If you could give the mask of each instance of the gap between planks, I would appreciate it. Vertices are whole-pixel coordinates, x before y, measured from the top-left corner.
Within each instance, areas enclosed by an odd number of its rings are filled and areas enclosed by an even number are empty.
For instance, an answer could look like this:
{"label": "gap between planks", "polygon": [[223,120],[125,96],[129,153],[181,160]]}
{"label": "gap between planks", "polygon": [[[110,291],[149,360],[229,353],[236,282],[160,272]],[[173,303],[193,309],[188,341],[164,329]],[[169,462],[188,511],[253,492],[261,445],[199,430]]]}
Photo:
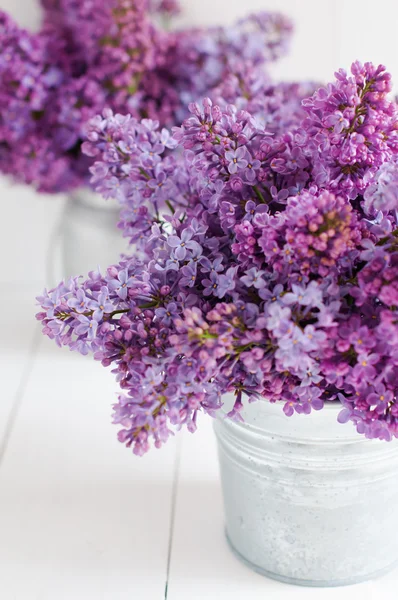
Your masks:
{"label": "gap between planks", "polygon": [[37,323],[34,331],[25,365],[22,371],[20,382],[15,393],[14,399],[6,424],[2,438],[0,441],[0,468],[4,459],[9,441],[11,437],[22,403],[38,352],[40,346],[41,336],[41,328],[39,323]]}
{"label": "gap between planks", "polygon": [[168,550],[167,557],[166,578],[164,596],[164,600],[168,600],[169,579],[173,545],[174,526],[175,524],[176,507],[178,491],[178,487],[180,476],[181,457],[182,439],[182,431],[178,432],[179,438],[177,444],[173,473],[173,475],[170,515],[169,538]]}

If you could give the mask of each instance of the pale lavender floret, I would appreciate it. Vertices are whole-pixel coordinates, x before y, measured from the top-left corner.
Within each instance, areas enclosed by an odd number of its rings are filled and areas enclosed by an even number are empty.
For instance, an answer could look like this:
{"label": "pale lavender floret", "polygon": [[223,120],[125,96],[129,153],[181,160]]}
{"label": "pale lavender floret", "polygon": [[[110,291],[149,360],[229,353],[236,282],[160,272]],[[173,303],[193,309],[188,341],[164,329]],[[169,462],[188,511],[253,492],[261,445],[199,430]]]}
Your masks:
{"label": "pale lavender floret", "polygon": [[192,262],[190,264],[186,265],[181,268],[181,272],[182,276],[180,280],[180,285],[183,287],[193,287],[195,284],[197,276],[197,267],[196,263]]}
{"label": "pale lavender floret", "polygon": [[[160,165],[156,165],[154,173],[154,177],[148,181],[147,185],[154,190],[162,188],[166,183],[167,181],[167,174],[162,170],[162,166]],[[144,161],[143,164],[145,165]]]}
{"label": "pale lavender floret", "polygon": [[192,230],[186,229],[182,232],[181,239],[177,236],[170,236],[167,241],[168,245],[173,249],[173,256],[178,260],[184,260],[187,255],[187,251],[191,250],[194,251],[198,251],[200,245],[195,241],[191,239],[195,233]]}
{"label": "pale lavender floret", "polygon": [[88,307],[89,300],[82,289],[78,289],[76,293],[76,297],[73,297],[68,300],[68,306],[73,309],[78,313],[83,313],[85,312],[87,307]]}
{"label": "pale lavender floret", "polygon": [[122,269],[118,274],[117,278],[112,279],[108,282],[108,286],[110,290],[115,291],[122,300],[126,300],[128,293],[128,289],[134,284],[134,280],[131,276],[130,278],[127,269]]}
{"label": "pale lavender floret", "polygon": [[[109,296],[109,289],[104,285],[101,289],[101,291],[96,300],[90,300],[87,304],[87,308],[94,311],[93,318],[99,321],[103,318],[104,313],[112,313],[114,306],[111,301],[110,303]],[[69,302],[69,306],[73,307]]]}
{"label": "pale lavender floret", "polygon": [[269,210],[267,205],[265,204],[258,205],[258,204],[251,200],[245,203],[245,211],[244,220],[246,220],[251,221],[257,214],[257,218],[258,220],[258,215],[266,213],[268,213]]}
{"label": "pale lavender floret", "polygon": [[[37,299],[40,304],[46,311],[46,313],[51,320],[54,316],[55,311],[59,304],[61,295],[59,289],[56,289],[48,293],[45,289],[43,295],[38,297]],[[74,299],[76,302],[77,298]]]}
{"label": "pale lavender floret", "polygon": [[225,157],[228,162],[228,169],[229,173],[234,174],[241,170],[246,168],[249,163],[246,148],[241,147],[236,150],[226,152]]}
{"label": "pale lavender floret", "polygon": [[349,127],[350,123],[348,119],[345,117],[341,111],[336,111],[327,117],[324,122],[327,127],[332,127],[335,134],[339,134],[345,129]]}
{"label": "pale lavender floret", "polygon": [[274,333],[280,331],[282,332],[289,329],[291,323],[290,319],[291,315],[291,311],[288,307],[284,307],[275,302],[276,303],[270,303],[267,307],[267,325],[268,329]]}
{"label": "pale lavender floret", "polygon": [[313,408],[315,410],[320,410],[324,407],[324,402],[322,398],[322,390],[315,386],[307,386],[305,387],[296,388],[295,392],[300,400],[295,406],[296,411],[309,414]]}
{"label": "pale lavender floret", "polygon": [[203,278],[202,283],[204,287],[203,293],[206,297],[212,294],[217,296],[217,291],[219,286],[220,278],[216,271],[210,271],[209,275],[209,279],[204,279]]}
{"label": "pale lavender floret", "polygon": [[259,290],[259,295],[262,299],[266,301],[277,302],[282,302],[282,298],[285,291],[283,284],[277,284],[273,289],[267,288],[269,287],[264,287]]}
{"label": "pale lavender floret", "polygon": [[173,319],[179,314],[178,305],[174,302],[170,302],[164,307],[157,308],[155,311],[156,317],[160,319],[163,325],[167,326],[171,325]]}
{"label": "pale lavender floret", "polygon": [[219,276],[217,292],[216,294],[218,298],[223,298],[228,292],[232,292],[235,288],[236,284],[236,277],[237,267],[230,267],[225,273]]}
{"label": "pale lavender floret", "polygon": [[257,172],[260,168],[261,166],[261,161],[257,159],[252,159],[252,157],[251,156],[247,154],[247,159],[248,163],[245,170],[244,174],[248,182],[253,182],[256,180],[257,176]]}
{"label": "pale lavender floret", "polygon": [[369,185],[364,194],[364,209],[367,214],[373,216],[378,213],[385,214],[390,212],[394,212],[395,222],[397,225],[398,201],[398,165],[397,161],[390,161],[382,164],[376,175],[374,182]]}
{"label": "pale lavender floret", "polygon": [[358,381],[358,382],[364,379],[369,381],[374,379],[376,376],[376,368],[373,366],[379,362],[380,358],[375,352],[370,354],[359,354],[357,363],[352,372],[352,379]]}
{"label": "pale lavender floret", "polygon": [[303,373],[307,374],[313,363],[309,353],[317,348],[317,344],[309,343],[309,339],[301,329],[293,324],[290,324],[288,329],[285,331],[278,330],[278,349],[275,355],[280,364],[283,369],[290,370],[301,378]]}
{"label": "pale lavender floret", "polygon": [[93,315],[93,319],[80,314],[77,318],[79,324],[75,327],[75,331],[78,336],[83,336],[87,334],[87,339],[92,340],[95,338],[97,330],[99,318]]}
{"label": "pale lavender floret", "polygon": [[[161,160],[161,156],[165,150],[165,146],[157,141],[154,145],[147,141],[139,144],[139,149],[141,156],[141,160],[143,165],[151,167],[162,161]],[[119,145],[122,151],[126,153],[122,145],[123,141]],[[129,151],[132,152],[132,150]]]}
{"label": "pale lavender floret", "polygon": [[317,385],[322,381],[323,377],[321,373],[319,365],[314,362],[309,365],[307,369],[303,375],[299,386],[306,387],[312,384]]}
{"label": "pale lavender floret", "polygon": [[327,338],[327,334],[323,330],[319,330],[314,327],[314,325],[306,325],[303,331],[303,336],[301,340],[301,344],[304,350],[307,352],[321,351],[325,343]]}
{"label": "pale lavender floret", "polygon": [[284,304],[288,305],[297,304],[304,306],[317,307],[321,306],[322,300],[322,292],[316,282],[311,282],[306,289],[302,287],[294,284],[292,286],[292,292],[289,292],[284,295],[282,300]]}
{"label": "pale lavender floret", "polygon": [[255,267],[250,268],[244,276],[239,279],[248,287],[252,286],[257,289],[261,289],[261,288],[265,287],[266,283],[262,276],[266,273],[260,270]]}

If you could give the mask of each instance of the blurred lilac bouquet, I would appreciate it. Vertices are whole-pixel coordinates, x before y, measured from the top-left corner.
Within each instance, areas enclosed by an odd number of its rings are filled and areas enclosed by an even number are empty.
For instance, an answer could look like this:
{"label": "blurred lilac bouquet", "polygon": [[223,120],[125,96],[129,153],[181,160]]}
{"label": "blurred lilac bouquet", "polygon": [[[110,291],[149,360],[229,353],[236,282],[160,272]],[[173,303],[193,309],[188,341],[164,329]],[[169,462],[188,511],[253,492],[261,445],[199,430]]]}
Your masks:
{"label": "blurred lilac bouquet", "polygon": [[216,96],[220,86],[227,86],[231,99],[248,84],[265,85],[268,79],[263,66],[285,52],[292,29],[291,22],[280,14],[261,13],[242,20],[233,27],[174,31],[166,31],[156,24],[156,17],[163,14],[172,15],[179,11],[175,0],[42,0],[44,19],[41,31],[35,35],[20,28],[4,13],[0,12],[0,171],[50,194],[87,184],[91,160],[80,152],[87,121],[107,107],[119,113],[159,120],[162,125],[174,125],[182,122],[189,102],[205,95]]}
{"label": "blurred lilac bouquet", "polygon": [[[355,62],[349,75],[341,69],[333,82],[302,99],[304,87],[284,83],[237,99],[240,109],[221,101],[219,106],[208,100],[190,106],[190,116],[171,134],[156,121],[112,114],[110,110],[91,121],[84,151],[94,158],[93,182],[102,193],[119,198],[122,205],[122,227],[141,252],[141,258],[126,258],[103,273],[92,271],[84,282],[74,278],[40,297],[43,332],[58,343],[85,354],[90,352],[105,366],[112,365],[122,391],[114,410],[114,422],[122,427],[118,437],[138,455],[163,444],[175,428],[185,425],[194,432],[199,410],[214,416],[221,409],[223,393],[234,392],[236,400],[229,418],[240,419],[243,400],[281,402],[286,415],[322,409],[326,400],[341,403],[339,422],[353,421],[360,435],[387,440],[398,435],[398,134],[397,105],[389,100],[390,76],[383,67]],[[256,116],[241,107],[250,104]]]}

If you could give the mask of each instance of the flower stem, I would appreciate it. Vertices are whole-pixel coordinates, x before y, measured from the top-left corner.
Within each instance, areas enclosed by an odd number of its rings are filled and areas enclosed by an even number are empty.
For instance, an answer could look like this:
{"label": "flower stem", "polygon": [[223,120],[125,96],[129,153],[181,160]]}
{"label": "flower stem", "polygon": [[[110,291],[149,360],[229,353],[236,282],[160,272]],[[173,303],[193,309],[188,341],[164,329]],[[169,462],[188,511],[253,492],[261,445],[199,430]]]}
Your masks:
{"label": "flower stem", "polygon": [[266,204],[265,198],[264,197],[260,190],[259,190],[257,186],[253,186],[253,189],[257,197],[261,203]]}
{"label": "flower stem", "polygon": [[170,200],[166,200],[165,203],[173,215],[174,215],[176,211],[175,210],[172,205]]}

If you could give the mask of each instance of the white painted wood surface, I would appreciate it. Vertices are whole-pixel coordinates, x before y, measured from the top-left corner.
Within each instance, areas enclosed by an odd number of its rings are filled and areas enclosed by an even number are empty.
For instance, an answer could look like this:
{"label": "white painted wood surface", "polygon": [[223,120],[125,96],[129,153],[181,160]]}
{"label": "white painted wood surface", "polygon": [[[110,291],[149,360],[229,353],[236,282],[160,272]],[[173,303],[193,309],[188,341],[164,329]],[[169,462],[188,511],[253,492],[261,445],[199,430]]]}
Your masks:
{"label": "white painted wood surface", "polygon": [[[224,539],[222,505],[215,444],[210,420],[202,419],[200,430],[194,435],[185,432],[161,451],[154,451],[143,459],[133,457],[115,438],[116,428],[110,424],[109,413],[115,389],[111,374],[90,360],[56,348],[47,340],[36,341],[33,353],[24,362],[24,385],[18,401],[14,390],[1,379],[1,399],[14,400],[18,410],[8,436],[0,468],[0,599],[5,600],[262,600],[349,600],[353,594],[362,600],[397,600],[398,571],[379,580],[349,588],[318,590],[292,587],[265,579],[240,564],[230,552]],[[2,368],[6,374],[15,359],[2,352]],[[23,357],[23,335],[19,348]]]}
{"label": "white painted wood surface", "polygon": [[41,340],[35,361],[12,434],[9,439],[0,474],[0,598],[59,600],[112,598],[129,599],[140,589],[149,600],[163,598],[166,578],[173,478],[176,444],[172,443],[160,454],[153,453],[141,461],[135,460],[115,439],[115,431],[110,424],[109,414],[115,388],[110,375],[98,365],[65,352],[54,352],[52,345]]}

